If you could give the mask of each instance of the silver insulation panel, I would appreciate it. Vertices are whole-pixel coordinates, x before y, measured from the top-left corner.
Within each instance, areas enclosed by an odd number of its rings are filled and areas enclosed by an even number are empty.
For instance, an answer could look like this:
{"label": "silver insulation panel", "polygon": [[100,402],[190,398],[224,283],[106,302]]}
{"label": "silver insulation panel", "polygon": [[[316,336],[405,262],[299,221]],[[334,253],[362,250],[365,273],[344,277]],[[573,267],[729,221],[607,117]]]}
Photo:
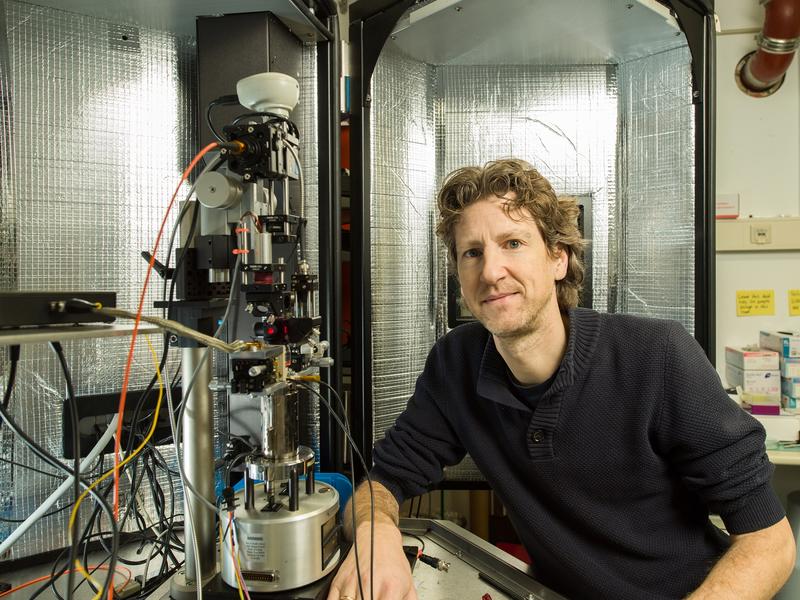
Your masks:
{"label": "silver insulation panel", "polygon": [[[303,240],[304,256],[311,266],[311,272],[319,274],[319,209],[320,203],[318,177],[319,161],[318,118],[317,51],[315,45],[303,46],[302,67],[300,82],[300,103],[302,107],[301,121],[298,125],[301,135],[301,144],[300,157],[303,164],[304,180],[304,212],[308,222]],[[313,450],[317,459],[317,467],[320,461],[320,417],[319,400],[315,395],[305,390],[299,390],[300,404],[299,409],[301,442]],[[320,307],[319,292],[315,296],[314,306]],[[299,207],[292,201],[293,212],[297,214]],[[320,387],[316,384],[312,384],[316,389]],[[341,356],[333,359],[340,360]]]}
{"label": "silver insulation panel", "polygon": [[682,323],[691,334],[695,328],[694,300],[695,228],[695,177],[694,164],[695,134],[694,109],[691,100],[691,58],[687,48],[680,48],[619,65],[620,106],[619,181],[619,199],[616,218],[619,246],[614,253],[615,275],[612,281],[616,288],[610,310],[644,316],[673,319]]}
{"label": "silver insulation panel", "polygon": [[423,368],[427,353],[436,339],[437,309],[444,301],[444,296],[436,294],[438,261],[434,232],[436,171],[435,68],[404,57],[398,53],[384,52],[378,62],[372,81],[372,188],[370,192],[371,270],[372,285],[373,427],[376,439],[380,439],[406,405],[416,379]]}
{"label": "silver insulation panel", "polygon": [[[693,144],[687,50],[676,50],[623,65],[534,66],[514,65],[468,66],[433,66],[416,61],[387,46],[379,58],[372,82],[372,187],[370,191],[372,262],[373,441],[379,440],[405,406],[433,342],[445,330],[446,255],[433,234],[436,190],[446,174],[457,168],[513,155],[533,163],[552,183],[557,193],[591,199],[592,274],[592,307],[601,311],[634,312],[630,298],[641,297],[651,289],[674,294],[666,304],[684,309],[670,313],[640,311],[644,314],[677,318],[693,331],[693,321],[686,318],[693,282]],[[471,480],[482,478],[470,459],[446,472],[446,479]],[[658,305],[652,296],[646,296],[651,308]]]}

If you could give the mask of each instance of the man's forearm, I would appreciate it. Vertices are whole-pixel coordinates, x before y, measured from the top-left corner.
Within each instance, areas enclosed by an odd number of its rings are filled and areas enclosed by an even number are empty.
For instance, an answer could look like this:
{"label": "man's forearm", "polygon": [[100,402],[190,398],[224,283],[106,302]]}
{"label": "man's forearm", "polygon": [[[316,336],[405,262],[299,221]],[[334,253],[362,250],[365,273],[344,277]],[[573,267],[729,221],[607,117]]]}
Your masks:
{"label": "man's forearm", "polygon": [[348,504],[344,512],[344,518],[345,534],[348,539],[353,540],[352,508],[349,503],[355,502],[356,522],[356,527],[371,520],[372,508],[374,502],[374,513],[376,522],[385,521],[390,521],[396,525],[399,523],[399,506],[393,494],[384,486],[378,482],[372,481],[372,496],[371,498],[368,482],[364,481],[357,489],[353,497]]}
{"label": "man's forearm", "polygon": [[756,600],[772,598],[781,588],[790,575],[795,563],[795,544],[793,534],[786,518],[772,526],[752,533],[733,537],[733,544],[726,554],[720,559],[701,586],[689,596],[687,600],[734,600]]}

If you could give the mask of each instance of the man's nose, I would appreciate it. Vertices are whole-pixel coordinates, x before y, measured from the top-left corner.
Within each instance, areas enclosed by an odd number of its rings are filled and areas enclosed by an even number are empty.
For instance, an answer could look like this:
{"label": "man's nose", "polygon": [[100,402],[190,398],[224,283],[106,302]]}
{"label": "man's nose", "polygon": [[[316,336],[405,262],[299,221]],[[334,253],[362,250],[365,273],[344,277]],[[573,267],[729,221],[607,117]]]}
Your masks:
{"label": "man's nose", "polygon": [[485,249],[483,255],[483,261],[481,273],[481,280],[487,285],[494,285],[506,276],[506,269],[505,262],[500,252],[496,249]]}

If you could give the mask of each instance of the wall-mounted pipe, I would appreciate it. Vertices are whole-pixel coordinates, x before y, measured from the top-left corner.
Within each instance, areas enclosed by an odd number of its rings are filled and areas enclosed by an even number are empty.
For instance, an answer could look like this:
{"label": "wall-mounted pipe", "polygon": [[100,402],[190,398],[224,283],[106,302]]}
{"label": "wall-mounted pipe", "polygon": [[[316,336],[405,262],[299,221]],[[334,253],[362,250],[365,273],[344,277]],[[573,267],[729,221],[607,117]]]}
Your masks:
{"label": "wall-mounted pipe", "polygon": [[795,51],[800,47],[800,0],[760,0],[761,4],[765,5],[765,19],[763,28],[757,37],[758,49],[744,56],[738,63],[735,74],[737,83],[742,91],[752,96],[759,97],[769,96],[779,89],[785,79],[785,75],[793,59]]}

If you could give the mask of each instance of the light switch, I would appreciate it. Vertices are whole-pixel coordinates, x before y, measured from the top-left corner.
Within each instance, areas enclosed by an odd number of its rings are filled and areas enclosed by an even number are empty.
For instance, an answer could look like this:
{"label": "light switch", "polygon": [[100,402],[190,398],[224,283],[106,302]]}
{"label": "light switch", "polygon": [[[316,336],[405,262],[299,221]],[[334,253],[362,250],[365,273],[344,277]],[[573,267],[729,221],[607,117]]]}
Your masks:
{"label": "light switch", "polygon": [[750,224],[750,239],[751,243],[761,245],[770,244],[772,241],[771,228],[771,224]]}

